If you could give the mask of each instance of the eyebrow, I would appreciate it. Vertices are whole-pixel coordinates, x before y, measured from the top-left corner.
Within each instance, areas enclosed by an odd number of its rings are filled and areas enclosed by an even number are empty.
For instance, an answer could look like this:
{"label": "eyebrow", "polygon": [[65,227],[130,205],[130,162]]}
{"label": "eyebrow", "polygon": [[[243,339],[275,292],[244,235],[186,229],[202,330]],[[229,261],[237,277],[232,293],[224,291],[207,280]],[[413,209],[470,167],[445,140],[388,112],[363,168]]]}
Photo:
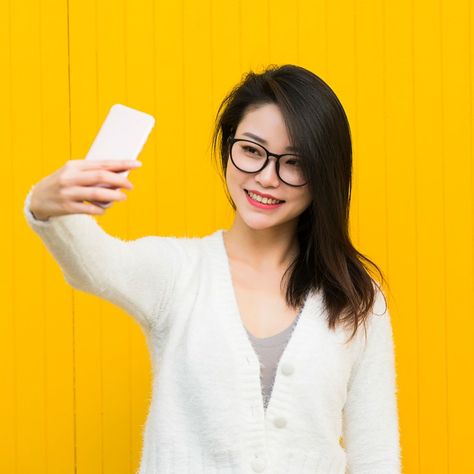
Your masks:
{"label": "eyebrow", "polygon": [[[248,132],[245,132],[241,134],[250,137],[266,146],[268,146],[268,142],[262,138],[252,133]],[[297,152],[296,148],[295,148],[292,146],[287,146],[286,149],[288,151]]]}

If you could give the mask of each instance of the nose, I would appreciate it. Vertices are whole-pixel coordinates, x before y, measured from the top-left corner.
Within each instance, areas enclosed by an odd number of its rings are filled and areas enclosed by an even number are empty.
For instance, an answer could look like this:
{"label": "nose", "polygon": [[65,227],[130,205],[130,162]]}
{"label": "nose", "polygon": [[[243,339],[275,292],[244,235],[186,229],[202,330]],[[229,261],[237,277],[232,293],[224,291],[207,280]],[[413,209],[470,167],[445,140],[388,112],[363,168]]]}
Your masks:
{"label": "nose", "polygon": [[255,177],[256,181],[260,183],[262,186],[269,187],[267,186],[275,187],[279,185],[280,180],[276,171],[276,164],[277,158],[273,156],[269,156],[269,161],[266,165]]}

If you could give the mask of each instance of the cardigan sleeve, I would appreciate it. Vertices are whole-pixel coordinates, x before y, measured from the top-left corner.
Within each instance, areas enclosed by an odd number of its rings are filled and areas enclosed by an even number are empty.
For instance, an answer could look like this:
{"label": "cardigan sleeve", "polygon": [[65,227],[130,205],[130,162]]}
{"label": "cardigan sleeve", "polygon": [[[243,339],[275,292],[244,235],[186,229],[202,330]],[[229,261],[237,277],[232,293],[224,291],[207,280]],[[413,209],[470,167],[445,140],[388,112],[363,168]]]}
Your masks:
{"label": "cardigan sleeve", "polygon": [[146,330],[151,330],[160,320],[164,306],[168,299],[180,265],[180,252],[176,237],[148,236],[129,241],[122,240],[107,234],[90,214],[71,214],[51,217],[46,221],[37,220],[30,210],[31,196],[34,185],[26,197],[24,204],[24,215],[30,227],[40,238],[61,268],[65,280],[74,288],[100,297],[123,309],[130,315]]}
{"label": "cardigan sleeve", "polygon": [[348,385],[347,396],[343,411],[343,436],[347,459],[347,474],[401,474],[401,462],[399,426],[397,403],[397,388],[393,334],[390,313],[383,300],[381,292],[377,289],[378,293],[368,324],[366,341],[352,370]]}

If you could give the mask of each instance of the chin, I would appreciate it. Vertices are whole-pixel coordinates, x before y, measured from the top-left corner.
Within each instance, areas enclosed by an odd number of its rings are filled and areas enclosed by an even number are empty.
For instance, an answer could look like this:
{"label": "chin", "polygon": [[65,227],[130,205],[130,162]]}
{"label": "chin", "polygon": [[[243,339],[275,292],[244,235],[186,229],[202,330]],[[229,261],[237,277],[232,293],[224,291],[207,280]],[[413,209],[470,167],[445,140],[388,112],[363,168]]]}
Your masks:
{"label": "chin", "polygon": [[262,230],[269,229],[277,227],[283,227],[289,224],[298,217],[294,217],[276,218],[271,216],[267,216],[262,214],[258,215],[254,214],[250,216],[248,212],[240,213],[239,211],[239,219],[249,228],[256,230]]}

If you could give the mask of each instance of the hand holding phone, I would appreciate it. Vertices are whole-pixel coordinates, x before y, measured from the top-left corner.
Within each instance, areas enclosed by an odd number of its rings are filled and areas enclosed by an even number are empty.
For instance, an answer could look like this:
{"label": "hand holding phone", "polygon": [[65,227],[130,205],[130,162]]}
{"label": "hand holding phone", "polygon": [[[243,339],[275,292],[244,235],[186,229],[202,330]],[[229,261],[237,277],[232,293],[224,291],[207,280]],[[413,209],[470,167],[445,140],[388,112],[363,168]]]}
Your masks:
{"label": "hand holding phone", "polygon": [[[138,167],[142,163],[136,160],[127,161],[119,160],[80,160],[70,160],[63,166],[34,185],[31,194],[29,209],[36,220],[47,221],[51,217],[72,214],[82,214],[101,215],[105,212],[102,207],[92,204],[96,202],[111,202],[124,200],[127,196],[118,188],[133,189],[132,183],[119,172],[124,170],[129,171]],[[104,183],[108,185],[105,187],[100,185]]]}
{"label": "hand holding phone", "polygon": [[[115,104],[111,108],[97,135],[92,144],[85,158],[87,160],[122,160],[127,161],[136,160],[155,124],[154,116],[121,104]],[[112,204],[111,202],[91,201],[94,204],[103,208],[107,208]],[[118,173],[126,178],[128,176],[129,170]],[[100,187],[110,188],[111,186],[103,183]]]}

